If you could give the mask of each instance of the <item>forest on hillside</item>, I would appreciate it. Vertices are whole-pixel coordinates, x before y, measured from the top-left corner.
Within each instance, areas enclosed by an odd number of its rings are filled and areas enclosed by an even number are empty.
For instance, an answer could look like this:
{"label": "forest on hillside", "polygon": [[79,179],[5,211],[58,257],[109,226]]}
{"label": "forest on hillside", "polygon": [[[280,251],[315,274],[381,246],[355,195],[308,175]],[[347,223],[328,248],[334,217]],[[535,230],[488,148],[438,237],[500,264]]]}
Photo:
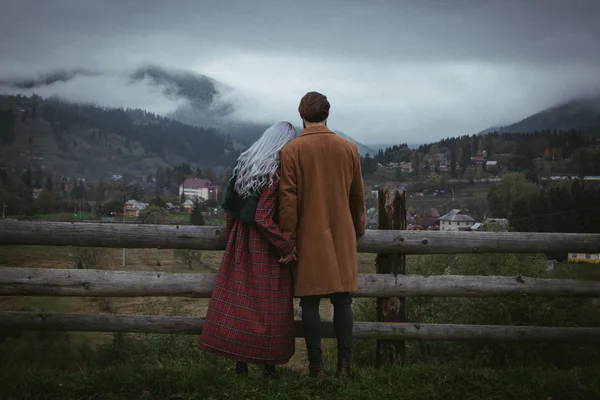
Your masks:
{"label": "forest on hillside", "polygon": [[600,183],[596,181],[589,181],[577,179],[555,182],[534,183],[528,180],[524,173],[508,173],[502,177],[501,181],[493,186],[487,194],[487,201],[491,215],[496,217],[509,219],[511,227],[516,231],[547,232],[596,233],[600,231]]}
{"label": "forest on hillside", "polygon": [[[368,154],[361,158],[364,175],[370,175],[376,172],[379,166],[386,166],[392,163],[410,163],[412,171],[409,177],[415,177],[432,172],[444,172],[452,178],[462,178],[472,165],[474,157],[481,157],[482,162],[495,161],[498,167],[496,172],[520,171],[527,174],[533,180],[542,173],[572,174],[580,176],[593,175],[600,175],[600,132],[596,135],[585,134],[578,130],[560,131],[545,130],[532,132],[502,133],[494,132],[482,135],[468,135],[440,140],[439,142],[422,145],[417,150],[412,150],[405,144],[389,147],[372,155]],[[447,170],[439,169],[440,161],[448,166]],[[536,161],[548,161],[546,165],[538,163]]]}
{"label": "forest on hillside", "polygon": [[72,130],[77,127],[84,128],[92,134],[92,142],[98,142],[110,134],[122,136],[127,144],[138,141],[144,148],[147,155],[164,158],[167,152],[175,153],[190,163],[214,166],[220,165],[224,166],[229,165],[236,160],[239,154],[234,148],[232,139],[213,129],[191,126],[139,109],[110,108],[91,105],[75,104],[52,98],[43,99],[35,95],[31,97],[19,96],[6,96],[8,107],[0,111],[0,145],[8,146],[15,142],[19,133],[15,119],[19,116],[23,122],[41,117],[51,125],[53,134],[58,142],[61,149],[66,152],[73,151],[69,144]]}

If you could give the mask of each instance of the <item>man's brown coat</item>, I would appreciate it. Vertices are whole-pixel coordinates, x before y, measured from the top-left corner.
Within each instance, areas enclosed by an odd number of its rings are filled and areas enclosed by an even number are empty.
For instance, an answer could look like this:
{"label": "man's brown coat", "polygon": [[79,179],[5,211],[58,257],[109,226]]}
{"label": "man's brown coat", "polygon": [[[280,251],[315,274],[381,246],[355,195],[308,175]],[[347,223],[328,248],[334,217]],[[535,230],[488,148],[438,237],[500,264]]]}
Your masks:
{"label": "man's brown coat", "polygon": [[356,238],[365,232],[365,214],[364,187],[361,171],[359,152],[355,144],[335,134],[322,124],[304,129],[297,139],[290,141],[281,152],[281,169],[279,217],[279,224],[283,232],[295,239],[298,252],[298,260],[294,268],[294,295],[299,296],[319,295],[354,291],[357,287],[357,255]]}

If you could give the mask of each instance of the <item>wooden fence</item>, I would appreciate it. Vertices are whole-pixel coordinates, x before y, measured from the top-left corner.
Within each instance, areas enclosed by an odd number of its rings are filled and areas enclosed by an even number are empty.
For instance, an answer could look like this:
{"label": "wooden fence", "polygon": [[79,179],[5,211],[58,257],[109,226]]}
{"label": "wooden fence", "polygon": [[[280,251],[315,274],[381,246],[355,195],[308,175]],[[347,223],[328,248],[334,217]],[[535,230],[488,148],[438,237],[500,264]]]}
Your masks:
{"label": "wooden fence", "polygon": [[[378,303],[379,322],[356,322],[354,327],[355,337],[375,339],[389,346],[378,349],[379,361],[396,361],[403,357],[403,340],[467,340],[581,342],[600,343],[600,328],[431,324],[405,323],[403,299],[410,296],[501,297],[505,296],[600,297],[600,282],[595,281],[533,278],[521,276],[426,276],[404,275],[404,254],[600,252],[600,234],[569,234],[547,233],[412,231],[398,230],[405,224],[396,215],[405,208],[404,198],[400,201],[397,192],[380,191],[380,229],[369,230],[358,241],[358,252],[378,253],[377,274],[360,274],[358,288],[353,296],[374,297],[385,300]],[[4,267],[0,269],[0,296],[56,296],[101,297],[177,296],[200,298],[210,297],[216,276],[208,274]],[[38,222],[5,221],[0,221],[0,245],[23,245],[221,250],[225,245],[222,227]],[[203,322],[202,318],[166,316],[130,316],[106,314],[66,314],[0,311],[0,328],[48,330],[162,333],[200,333]],[[323,322],[325,337],[334,337],[331,322]],[[302,336],[301,327],[298,323],[295,335]]]}

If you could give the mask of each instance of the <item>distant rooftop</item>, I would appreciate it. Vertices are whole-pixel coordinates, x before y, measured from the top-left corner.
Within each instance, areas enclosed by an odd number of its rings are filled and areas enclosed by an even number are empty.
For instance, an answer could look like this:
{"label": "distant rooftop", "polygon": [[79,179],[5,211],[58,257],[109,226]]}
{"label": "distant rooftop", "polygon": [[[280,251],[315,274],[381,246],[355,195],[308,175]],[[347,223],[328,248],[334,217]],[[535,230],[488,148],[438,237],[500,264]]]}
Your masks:
{"label": "distant rooftop", "polygon": [[195,178],[187,178],[184,182],[180,187],[190,188],[191,189],[210,188],[214,188],[211,181],[207,179]]}
{"label": "distant rooftop", "polygon": [[458,209],[454,209],[449,212],[443,216],[439,218],[440,221],[461,222],[475,222],[475,220],[469,216],[463,213]]}

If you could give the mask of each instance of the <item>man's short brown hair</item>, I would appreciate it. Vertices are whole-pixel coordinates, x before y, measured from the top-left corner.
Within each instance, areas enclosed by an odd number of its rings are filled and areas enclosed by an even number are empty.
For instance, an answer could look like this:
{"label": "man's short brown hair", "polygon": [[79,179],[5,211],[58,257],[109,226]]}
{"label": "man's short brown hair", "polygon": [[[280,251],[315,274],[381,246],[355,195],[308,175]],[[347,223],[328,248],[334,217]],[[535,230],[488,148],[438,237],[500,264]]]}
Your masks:
{"label": "man's short brown hair", "polygon": [[320,93],[312,91],[314,92],[309,92],[301,99],[298,110],[302,119],[308,122],[318,123],[326,120],[329,116],[330,104],[328,101],[326,96]]}

